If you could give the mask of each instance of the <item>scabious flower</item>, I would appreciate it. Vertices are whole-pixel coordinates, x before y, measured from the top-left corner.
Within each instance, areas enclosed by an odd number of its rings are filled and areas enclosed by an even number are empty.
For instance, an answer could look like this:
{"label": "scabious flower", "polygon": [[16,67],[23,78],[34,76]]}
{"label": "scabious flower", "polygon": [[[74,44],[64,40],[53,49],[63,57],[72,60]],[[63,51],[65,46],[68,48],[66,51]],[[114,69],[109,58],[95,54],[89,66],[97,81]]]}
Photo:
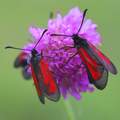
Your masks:
{"label": "scabious flower", "polygon": [[[43,56],[45,56],[44,58],[48,61],[50,70],[53,72],[56,81],[60,90],[60,91],[64,98],[67,98],[69,94],[70,95],[74,96],[78,101],[81,97],[81,93],[84,92],[91,92],[93,91],[93,87],[89,82],[88,77],[85,66],[84,65],[81,60],[79,55],[77,55],[70,60],[67,64],[65,64],[72,55],[76,53],[76,48],[68,49],[70,50],[60,49],[61,48],[65,46],[73,46],[73,40],[70,38],[59,36],[50,36],[50,34],[55,33],[59,33],[64,34],[71,35],[77,32],[82,20],[83,14],[84,13],[78,9],[80,8],[74,7],[76,8],[71,9],[68,14],[63,17],[62,17],[60,13],[57,14],[56,18],[48,20],[48,32],[44,35],[36,49],[39,52],[43,51]],[[81,30],[78,35],[83,38],[88,40],[88,41],[96,46],[98,46],[99,45],[101,41],[100,34],[96,31],[97,25],[93,23],[90,19],[85,19]],[[40,37],[44,29],[42,28],[34,27],[30,26],[29,31],[31,34],[33,38],[33,42],[29,44],[24,47],[26,49],[32,49]]]}

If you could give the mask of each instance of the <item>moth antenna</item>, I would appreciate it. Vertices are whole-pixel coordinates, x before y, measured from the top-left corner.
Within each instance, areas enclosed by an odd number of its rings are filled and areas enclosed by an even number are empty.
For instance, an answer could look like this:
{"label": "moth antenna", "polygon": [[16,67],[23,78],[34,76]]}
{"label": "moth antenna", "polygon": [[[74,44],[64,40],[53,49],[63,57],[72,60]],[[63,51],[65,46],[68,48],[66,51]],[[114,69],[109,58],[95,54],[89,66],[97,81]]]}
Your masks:
{"label": "moth antenna", "polygon": [[6,46],[5,49],[14,49],[27,51],[31,51],[32,50],[26,49],[24,49],[11,46]]}
{"label": "moth antenna", "polygon": [[78,34],[80,31],[82,27],[86,14],[86,13],[88,9],[85,9],[83,13],[83,17],[81,23],[81,24],[76,34]]}
{"label": "moth antenna", "polygon": [[62,36],[69,37],[73,37],[71,35],[59,34],[51,34],[51,36]]}
{"label": "moth antenna", "polygon": [[47,33],[47,29],[45,29],[42,34],[38,41],[34,47],[33,49],[37,48],[36,47],[39,43],[45,33],[46,31]]}

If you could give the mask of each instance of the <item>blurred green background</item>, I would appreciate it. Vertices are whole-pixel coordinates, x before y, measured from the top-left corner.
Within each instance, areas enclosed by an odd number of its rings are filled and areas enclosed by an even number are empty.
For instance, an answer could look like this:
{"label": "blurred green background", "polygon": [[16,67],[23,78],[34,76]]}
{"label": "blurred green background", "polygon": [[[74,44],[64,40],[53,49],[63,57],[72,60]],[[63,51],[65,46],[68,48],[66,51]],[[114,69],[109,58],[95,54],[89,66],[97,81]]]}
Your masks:
{"label": "blurred green background", "polygon": [[102,51],[106,53],[116,65],[119,72],[120,53],[119,55],[120,33],[120,1],[118,0],[58,0],[0,0],[0,61],[0,120],[67,120],[72,119],[68,115],[65,104],[70,104],[72,108],[72,111],[76,120],[120,120],[120,76],[118,72],[117,76],[109,75],[109,82],[107,88],[103,91],[99,91],[97,90],[93,93],[84,93],[81,101],[77,101],[71,97],[65,103],[63,99],[56,103],[46,100],[46,104],[44,105],[41,104],[38,99],[35,88],[33,85],[33,81],[24,81],[20,73],[20,70],[15,70],[12,65],[14,60],[16,56],[20,52],[9,50],[4,50],[4,46],[8,45],[12,45],[16,46],[21,47],[26,43],[27,43],[30,38],[30,34],[28,32],[28,27],[31,25],[35,25],[41,27],[46,27],[48,19],[49,13],[52,11],[60,11],[63,15],[68,12],[71,8],[75,6],[79,6],[83,11],[86,7],[89,9],[87,17],[92,19],[96,23],[98,24],[99,28],[99,32],[101,33],[103,40]]}

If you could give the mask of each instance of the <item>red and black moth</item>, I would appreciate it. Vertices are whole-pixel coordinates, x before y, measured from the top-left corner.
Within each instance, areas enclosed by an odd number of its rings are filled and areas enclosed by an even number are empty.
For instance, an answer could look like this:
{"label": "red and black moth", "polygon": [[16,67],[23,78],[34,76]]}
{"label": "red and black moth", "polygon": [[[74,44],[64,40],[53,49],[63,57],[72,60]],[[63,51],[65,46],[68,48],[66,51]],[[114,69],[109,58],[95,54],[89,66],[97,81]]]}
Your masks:
{"label": "red and black moth", "polygon": [[76,48],[77,50],[77,51],[74,55],[69,58],[67,62],[69,62],[72,57],[74,57],[74,56],[79,54],[80,58],[81,58],[84,65],[85,65],[88,76],[90,83],[94,84],[96,88],[100,89],[101,90],[105,88],[107,84],[108,78],[108,72],[111,72],[113,74],[117,74],[117,70],[113,63],[98,49],[93,45],[90,43],[85,39],[79,36],[78,34],[80,31],[82,27],[87,10],[88,9],[85,9],[83,15],[82,21],[80,26],[76,34],[70,35],[60,34],[56,33],[58,34],[51,34],[51,36],[58,36],[71,37],[73,39],[74,45],[73,47],[69,46],[62,47],[65,48]]}
{"label": "red and black moth", "polygon": [[[14,62],[14,67],[16,68],[20,68],[21,66],[22,70],[22,75],[25,80],[27,80],[31,79],[32,75],[31,74],[28,70],[30,66],[30,57],[29,53],[28,53],[24,51],[22,51],[16,58]],[[54,15],[53,16],[53,12],[50,12],[49,17],[51,19],[52,19]],[[31,41],[30,40],[30,42],[31,42]]]}
{"label": "red and black moth", "polygon": [[46,97],[51,100],[54,101],[58,101],[60,98],[60,92],[56,82],[54,79],[54,77],[52,73],[49,69],[49,65],[48,64],[44,59],[43,54],[42,56],[42,52],[39,54],[35,48],[36,48],[42,38],[45,33],[46,31],[47,33],[47,29],[45,29],[42,34],[40,38],[32,50],[18,48],[10,46],[5,47],[8,48],[17,49],[25,51],[28,50],[26,51],[31,51],[31,54],[32,56],[30,60],[30,64],[32,73],[32,75],[36,89],[37,92],[40,100],[44,105],[45,101],[45,97]]}
{"label": "red and black moth", "polygon": [[14,67],[16,68],[20,68],[21,66],[22,70],[22,75],[25,80],[27,80],[31,79],[32,75],[31,74],[28,70],[30,67],[30,62],[29,61],[30,57],[29,53],[28,53],[24,51],[22,51],[16,58],[14,62]]}

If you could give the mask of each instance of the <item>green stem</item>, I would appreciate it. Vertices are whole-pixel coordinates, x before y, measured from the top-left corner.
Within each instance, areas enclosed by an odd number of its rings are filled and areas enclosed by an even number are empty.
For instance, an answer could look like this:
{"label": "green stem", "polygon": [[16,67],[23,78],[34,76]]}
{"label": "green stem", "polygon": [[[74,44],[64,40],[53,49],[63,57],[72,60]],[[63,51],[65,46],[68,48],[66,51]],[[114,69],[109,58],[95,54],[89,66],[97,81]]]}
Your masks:
{"label": "green stem", "polygon": [[64,102],[66,109],[67,115],[68,113],[69,120],[75,120],[75,117],[73,109],[69,100],[64,100]]}

